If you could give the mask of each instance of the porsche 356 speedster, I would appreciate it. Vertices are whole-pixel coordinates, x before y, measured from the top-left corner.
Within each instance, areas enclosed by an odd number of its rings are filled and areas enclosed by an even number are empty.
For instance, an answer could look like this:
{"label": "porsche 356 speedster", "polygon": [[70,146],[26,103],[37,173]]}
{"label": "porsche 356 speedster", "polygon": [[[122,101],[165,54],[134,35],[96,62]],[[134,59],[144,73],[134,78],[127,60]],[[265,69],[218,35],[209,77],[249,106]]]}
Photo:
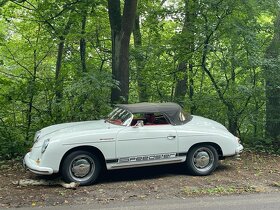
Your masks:
{"label": "porsche 356 speedster", "polygon": [[30,152],[25,155],[24,164],[30,171],[37,174],[50,175],[56,173],[60,173],[63,179],[67,182],[78,182],[82,185],[88,185],[94,183],[100,174],[103,165],[109,170],[125,168],[177,163],[184,162],[182,165],[193,175],[208,175],[214,171],[217,166],[218,161],[227,157],[237,155],[242,152],[243,148],[238,138],[230,133],[224,126],[217,122],[203,117],[185,114],[180,106],[174,103],[138,103],[136,104],[122,104],[116,105],[115,109],[111,112],[105,120],[86,121],[82,122],[66,123],[50,126],[42,129],[36,133],[34,140],[34,144]]}

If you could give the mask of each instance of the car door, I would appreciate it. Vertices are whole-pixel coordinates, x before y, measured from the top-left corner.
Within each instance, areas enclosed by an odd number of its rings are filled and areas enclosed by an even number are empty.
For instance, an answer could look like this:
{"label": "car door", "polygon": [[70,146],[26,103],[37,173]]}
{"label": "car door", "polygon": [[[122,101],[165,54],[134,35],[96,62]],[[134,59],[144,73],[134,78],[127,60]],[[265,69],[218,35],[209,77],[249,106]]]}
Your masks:
{"label": "car door", "polygon": [[173,125],[168,124],[166,125],[158,125],[132,126],[126,127],[119,132],[117,136],[116,147],[116,152],[118,160],[118,164],[123,165],[146,164],[153,163],[158,163],[166,161],[175,161],[178,159],[177,154],[178,148],[177,133]]}

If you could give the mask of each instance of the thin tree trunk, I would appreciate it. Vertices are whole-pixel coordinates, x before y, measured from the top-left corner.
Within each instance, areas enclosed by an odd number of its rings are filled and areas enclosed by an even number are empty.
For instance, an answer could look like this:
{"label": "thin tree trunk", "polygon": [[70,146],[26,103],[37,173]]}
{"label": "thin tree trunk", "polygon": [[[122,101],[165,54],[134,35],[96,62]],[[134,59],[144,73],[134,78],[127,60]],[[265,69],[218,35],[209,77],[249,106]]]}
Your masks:
{"label": "thin tree trunk", "polygon": [[273,144],[279,147],[280,145],[280,87],[279,89],[280,83],[280,75],[279,77],[280,65],[279,59],[280,53],[280,11],[277,17],[276,17],[274,29],[275,31],[273,39],[266,52],[266,57],[269,64],[265,66],[266,84],[266,136],[273,139]]}
{"label": "thin tree trunk", "polygon": [[84,35],[85,37],[85,32],[87,17],[87,11],[84,11],[82,17],[82,24],[81,31],[80,48],[80,54],[81,62],[82,72],[87,72],[86,61],[86,41]]}
{"label": "thin tree trunk", "polygon": [[63,33],[59,38],[58,48],[57,55],[56,65],[55,78],[55,98],[56,104],[55,113],[56,117],[55,118],[55,122],[57,123],[61,121],[61,114],[62,116],[60,104],[62,100],[63,96],[63,76],[61,72],[61,69],[63,56],[65,41],[66,36],[69,34],[72,23],[71,11],[68,20],[63,31]]}
{"label": "thin tree trunk", "polygon": [[187,76],[188,78],[187,71],[187,63],[183,61],[178,65],[177,71],[180,73],[179,76],[180,78],[178,79],[176,84],[174,97],[175,101],[181,105],[182,107],[184,104],[184,102],[185,96],[187,92]]}
{"label": "thin tree trunk", "polygon": [[27,125],[26,132],[25,143],[26,145],[29,139],[29,135],[32,121],[32,114],[33,102],[35,89],[35,85],[37,73],[37,52],[38,51],[34,50],[33,55],[33,71],[32,78],[29,85],[29,89],[28,91],[30,95],[29,98],[28,106],[27,117]]}
{"label": "thin tree trunk", "polygon": [[219,97],[219,98],[222,102],[227,108],[227,112],[229,125],[229,130],[233,135],[237,135],[238,126],[238,117],[234,106],[232,102],[226,99],[223,94],[221,89],[218,85],[215,79],[208,68],[207,67],[206,63],[207,57],[207,51],[208,53],[207,45],[208,47],[210,37],[208,36],[205,41],[205,43],[202,56],[202,65],[201,63],[202,68],[208,76],[210,79]]}
{"label": "thin tree trunk", "polygon": [[137,51],[135,59],[136,61],[137,77],[138,89],[139,101],[141,102],[148,101],[149,95],[148,97],[147,89],[147,85],[145,82],[144,78],[144,74],[145,60],[142,51],[142,38],[140,28],[140,24],[139,15],[137,14],[135,18],[134,28],[133,30],[134,44]]}
{"label": "thin tree trunk", "polygon": [[61,70],[62,60],[64,47],[64,43],[65,39],[64,37],[60,37],[60,41],[58,45],[57,57],[56,64],[55,78],[56,84],[56,93],[55,91],[56,99],[56,103],[60,103],[62,98],[62,93],[63,89],[62,85]]}
{"label": "thin tree trunk", "polygon": [[194,114],[196,110],[196,106],[193,104],[194,90],[194,81],[193,77],[194,78],[193,66],[191,63],[189,66],[189,98],[191,102],[190,113],[193,114]]}
{"label": "thin tree trunk", "polygon": [[221,87],[218,84],[214,77],[211,73],[207,66],[207,60],[208,48],[210,40],[214,34],[216,30],[218,30],[220,24],[224,17],[226,17],[227,13],[224,13],[221,17],[216,24],[215,28],[211,30],[209,29],[207,16],[203,15],[203,16],[205,20],[205,28],[206,34],[203,49],[202,55],[201,66],[204,72],[207,74],[211,81],[216,91],[218,96],[222,103],[226,106],[229,126],[229,130],[233,135],[237,135],[238,133],[238,121],[239,117],[244,111],[246,106],[247,106],[251,96],[248,97],[246,102],[242,110],[238,112],[236,108],[232,102],[225,97]]}

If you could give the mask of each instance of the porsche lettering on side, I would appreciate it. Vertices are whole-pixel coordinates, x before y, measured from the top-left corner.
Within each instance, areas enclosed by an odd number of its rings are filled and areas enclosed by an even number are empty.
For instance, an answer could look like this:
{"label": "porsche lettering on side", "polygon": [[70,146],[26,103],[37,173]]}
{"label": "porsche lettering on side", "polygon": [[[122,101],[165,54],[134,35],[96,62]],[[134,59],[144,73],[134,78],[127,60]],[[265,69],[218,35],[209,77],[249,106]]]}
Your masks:
{"label": "porsche lettering on side", "polygon": [[48,175],[56,173],[60,173],[63,179],[67,182],[78,182],[82,185],[89,185],[95,183],[101,172],[102,165],[109,170],[124,168],[137,167],[184,162],[183,166],[193,175],[210,175],[215,169],[219,160],[231,156],[235,156],[242,152],[243,148],[239,139],[230,133],[224,126],[219,123],[209,119],[184,113],[182,109],[178,104],[172,103],[138,103],[136,104],[122,104],[116,105],[115,109],[111,112],[105,120],[90,121],[69,123],[54,125],[44,128],[37,132],[34,138],[34,144],[31,151],[25,155],[24,164],[29,170],[37,174],[41,174]]}
{"label": "porsche lettering on side", "polygon": [[174,158],[176,157],[176,153],[172,153],[170,154],[166,154],[150,155],[140,156],[134,157],[120,158],[118,161],[119,163],[132,162],[146,161],[155,160],[165,159]]}

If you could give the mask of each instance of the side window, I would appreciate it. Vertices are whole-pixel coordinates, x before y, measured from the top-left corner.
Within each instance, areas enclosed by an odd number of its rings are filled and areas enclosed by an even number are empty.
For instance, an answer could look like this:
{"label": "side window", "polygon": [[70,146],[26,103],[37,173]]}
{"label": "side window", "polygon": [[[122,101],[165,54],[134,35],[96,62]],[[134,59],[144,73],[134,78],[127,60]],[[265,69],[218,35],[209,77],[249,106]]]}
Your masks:
{"label": "side window", "polygon": [[133,115],[133,119],[131,125],[132,126],[133,126],[138,122],[136,121],[142,120],[144,122],[144,126],[155,125],[161,125],[170,124],[166,117],[161,113],[134,113]]}
{"label": "side window", "polygon": [[133,126],[138,122],[136,121],[142,120],[144,122],[145,119],[144,114],[145,113],[133,113],[133,119],[131,123],[131,126]]}
{"label": "side window", "polygon": [[169,122],[165,116],[161,113],[145,113],[144,118],[145,116],[144,125],[160,125],[169,124]]}
{"label": "side window", "polygon": [[155,125],[155,123],[156,117],[154,113],[145,113],[144,118],[145,116],[144,125]]}

